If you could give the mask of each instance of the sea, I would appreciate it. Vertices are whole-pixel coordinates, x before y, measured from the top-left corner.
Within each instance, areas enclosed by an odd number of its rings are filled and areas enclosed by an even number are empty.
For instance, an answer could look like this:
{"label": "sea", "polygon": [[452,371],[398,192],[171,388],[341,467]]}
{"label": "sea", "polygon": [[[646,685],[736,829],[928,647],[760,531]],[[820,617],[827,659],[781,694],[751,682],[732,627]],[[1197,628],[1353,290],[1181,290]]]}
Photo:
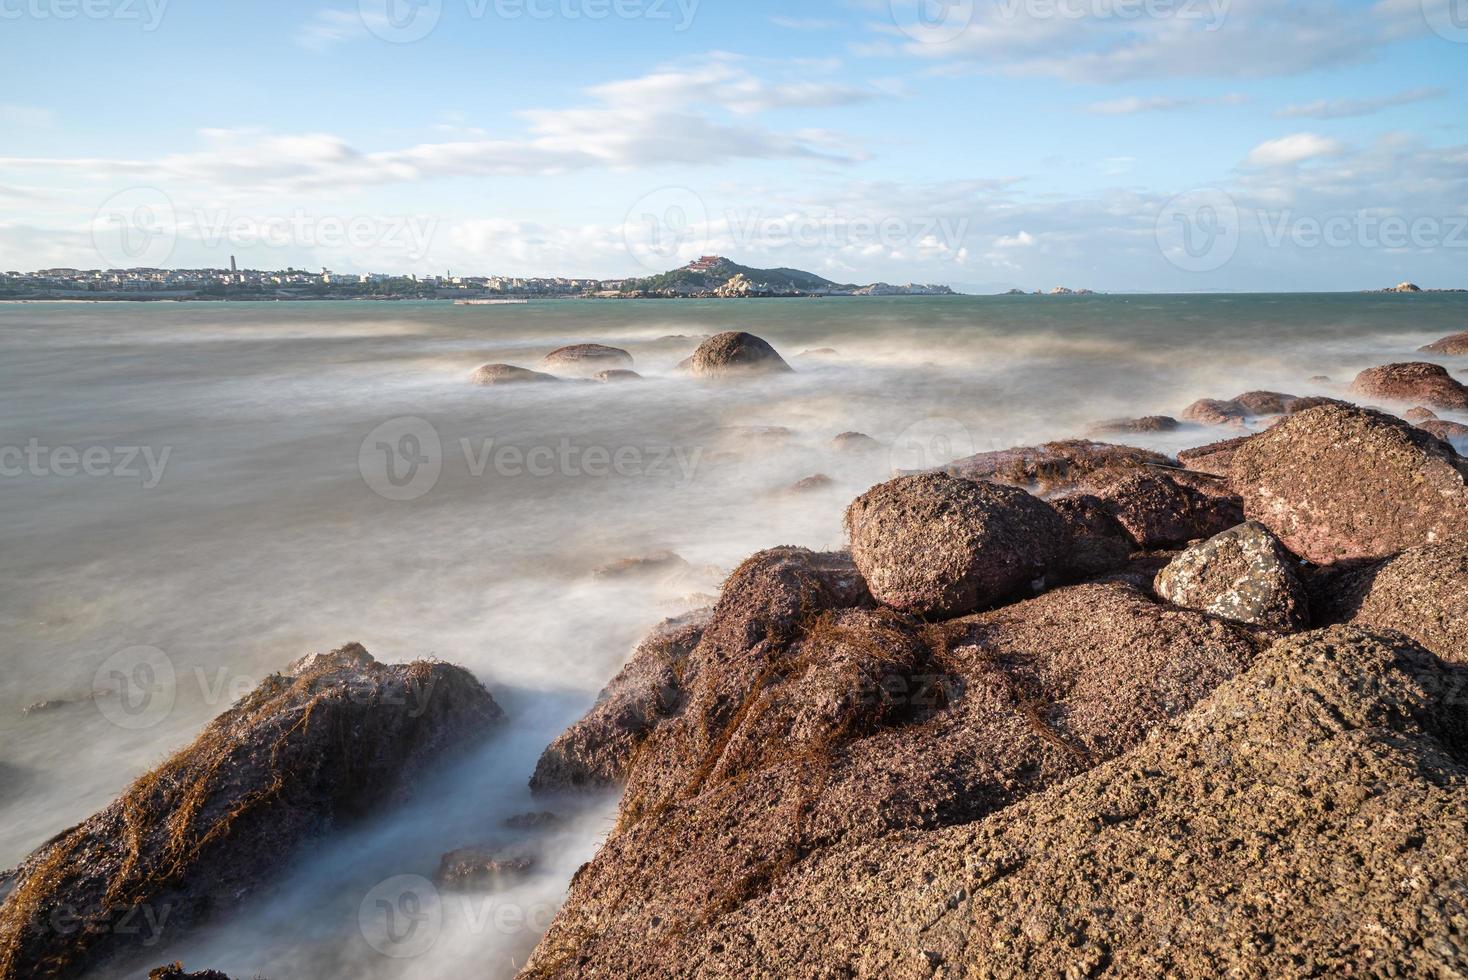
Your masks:
{"label": "sea", "polygon": [[[842,512],[853,497],[899,470],[921,469],[974,453],[1079,436],[1101,419],[1178,414],[1193,400],[1259,389],[1343,396],[1357,371],[1386,362],[1445,359],[1416,353],[1419,346],[1468,327],[1468,296],[1461,294],[1228,295],[545,301],[495,307],[413,302],[0,304],[0,869],[96,811],[262,680],[304,654],[358,641],[385,663],[434,657],[472,670],[505,709],[508,720],[480,750],[429,776],[415,802],[342,829],[307,854],[285,855],[274,884],[210,933],[183,936],[147,922],[148,959],[271,979],[512,977],[613,822],[616,799],[540,800],[526,786],[541,748],[586,710],[651,626],[712,602],[725,575],[746,555],[771,546],[843,547]],[[492,361],[538,369],[546,352],[576,342],[628,350],[641,380],[475,387],[470,371]],[[730,382],[694,379],[675,370],[706,335],[748,330],[773,344],[795,372]],[[490,896],[445,895],[430,883],[441,854],[471,844],[534,858],[531,873]],[[1190,424],[1125,441],[1170,452],[1239,434]],[[675,552],[647,576],[596,575],[612,562]],[[881,448],[856,455],[836,451],[832,437],[852,430],[872,436]],[[507,818],[549,809],[563,819],[542,829],[509,828]]]}

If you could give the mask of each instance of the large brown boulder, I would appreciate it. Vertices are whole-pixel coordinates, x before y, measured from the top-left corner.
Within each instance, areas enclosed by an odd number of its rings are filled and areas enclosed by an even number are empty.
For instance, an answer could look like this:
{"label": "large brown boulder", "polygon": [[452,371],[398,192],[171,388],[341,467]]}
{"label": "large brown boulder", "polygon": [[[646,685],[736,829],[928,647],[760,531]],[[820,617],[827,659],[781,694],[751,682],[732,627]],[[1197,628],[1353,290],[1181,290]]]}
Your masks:
{"label": "large brown boulder", "polygon": [[[1282,640],[1239,676],[1122,756],[965,825],[892,834],[857,846],[808,851],[749,889],[718,903],[674,880],[653,907],[638,888],[621,889],[598,858],[579,879],[524,976],[641,977],[1208,977],[1356,976],[1451,977],[1468,972],[1462,925],[1468,906],[1462,869],[1468,858],[1468,742],[1459,695],[1468,676],[1397,635],[1337,628]],[[681,851],[680,840],[647,836],[643,846]],[[607,845],[617,861],[630,862],[614,840]]]}
{"label": "large brown boulder", "polygon": [[1421,348],[1421,352],[1427,352],[1457,356],[1462,355],[1468,355],[1468,332],[1462,332],[1445,337]]}
{"label": "large brown boulder", "polygon": [[1456,442],[1468,440],[1468,425],[1450,420],[1435,419],[1418,423],[1417,427],[1447,442]]}
{"label": "large brown boulder", "polygon": [[552,382],[560,380],[552,375],[534,371],[509,364],[495,363],[480,366],[471,375],[470,381],[476,385],[485,386],[542,382]]}
{"label": "large brown boulder", "polygon": [[[824,861],[862,850],[867,842],[905,840],[907,833],[973,823],[1049,786],[1057,785],[1140,743],[1157,723],[1183,711],[1250,663],[1257,647],[1243,631],[1199,614],[1160,605],[1130,586],[1112,583],[1060,588],[1030,601],[921,630],[886,610],[840,609],[817,614],[795,631],[740,651],[708,647],[724,613],[717,611],[695,659],[703,660],[685,710],[656,731],[634,762],[617,826],[596,858],[574,878],[567,902],[527,968],[525,976],[619,977],[702,973],[700,963],[717,961],[729,923],[766,904]],[[852,975],[808,948],[812,969],[794,961],[711,971],[710,977]],[[859,884],[844,902],[884,883],[874,878]],[[949,895],[929,895],[936,913]],[[795,947],[773,955],[802,956]],[[813,910],[790,907],[793,918]]]}
{"label": "large brown boulder", "polygon": [[166,910],[168,937],[175,940],[212,918],[228,915],[296,861],[304,848],[339,825],[372,814],[408,795],[418,776],[448,754],[482,739],[503,716],[489,693],[464,669],[432,661],[390,666],[378,663],[358,644],[306,657],[270,678],[207,726],[194,742],[133,783],[113,804],[37,849],[20,868],[14,889],[0,910],[0,979],[15,980],[74,977],[113,958],[127,958],[145,951],[150,932],[138,925]]}
{"label": "large brown boulder", "polygon": [[793,370],[768,342],[754,335],[743,332],[725,332],[713,336],[703,342],[686,362],[687,370],[696,376],[713,377],[767,373],[785,373]]}
{"label": "large brown boulder", "polygon": [[1377,629],[1391,629],[1404,633],[1445,660],[1468,665],[1468,543],[1461,540],[1450,544],[1410,549],[1386,561],[1351,570],[1331,583],[1329,594],[1330,609],[1324,612],[1331,620]]}
{"label": "large brown boulder", "polygon": [[1052,505],[1067,526],[1071,537],[1061,562],[1069,578],[1079,581],[1098,577],[1124,568],[1138,545],[1107,504],[1099,498],[1087,493],[1053,500]]}
{"label": "large brown boulder", "polygon": [[1447,369],[1439,365],[1423,362],[1411,362],[1386,365],[1361,372],[1354,381],[1351,391],[1364,397],[1417,404],[1436,409],[1457,410],[1468,410],[1468,388],[1452,378]]}
{"label": "large brown boulder", "polygon": [[1224,477],[1228,476],[1233,458],[1238,449],[1255,437],[1251,434],[1190,449],[1179,452],[1177,458],[1180,465],[1185,469]]}
{"label": "large brown boulder", "polygon": [[1108,470],[1093,474],[1083,482],[1082,489],[1100,499],[1143,550],[1179,547],[1197,539],[1210,537],[1238,524],[1244,519],[1241,505],[1221,481],[1192,480],[1185,475],[1150,468],[1142,470]]}
{"label": "large brown boulder", "polygon": [[853,559],[876,600],[904,613],[940,618],[963,615],[1019,595],[1056,568],[1069,540],[1068,528],[1051,506],[1021,489],[931,473],[897,478],[869,490],[850,505],[846,515]]}
{"label": "large brown boulder", "polygon": [[1153,464],[1169,465],[1174,461],[1159,452],[1132,447],[1084,440],[1068,440],[1049,443],[1035,447],[1024,447],[981,453],[955,461],[942,469],[949,475],[1025,488],[1046,495],[1063,492],[1096,471],[1144,468]]}
{"label": "large brown boulder", "polygon": [[1158,574],[1155,584],[1156,593],[1174,604],[1231,620],[1284,632],[1298,632],[1310,624],[1308,591],[1299,573],[1298,562],[1264,526],[1254,522],[1247,522],[1188,548]]}
{"label": "large brown boulder", "polygon": [[542,363],[548,371],[582,377],[592,377],[607,371],[632,369],[633,357],[623,349],[592,343],[564,346],[551,352],[544,357]]}
{"label": "large brown boulder", "polygon": [[1200,399],[1184,409],[1181,417],[1185,420],[1211,425],[1222,425],[1241,426],[1249,414],[1247,410],[1237,402],[1214,399]]}
{"label": "large brown boulder", "polygon": [[1241,407],[1251,416],[1265,416],[1289,413],[1294,403],[1299,400],[1298,396],[1273,391],[1250,391],[1235,397],[1231,402]]}
{"label": "large brown boulder", "polygon": [[1295,415],[1239,448],[1230,470],[1230,484],[1242,495],[1247,516],[1265,525],[1295,554],[1318,564],[1346,559],[1382,557],[1419,545],[1460,540],[1468,531],[1468,462],[1437,438],[1383,413],[1354,407],[1323,406]]}

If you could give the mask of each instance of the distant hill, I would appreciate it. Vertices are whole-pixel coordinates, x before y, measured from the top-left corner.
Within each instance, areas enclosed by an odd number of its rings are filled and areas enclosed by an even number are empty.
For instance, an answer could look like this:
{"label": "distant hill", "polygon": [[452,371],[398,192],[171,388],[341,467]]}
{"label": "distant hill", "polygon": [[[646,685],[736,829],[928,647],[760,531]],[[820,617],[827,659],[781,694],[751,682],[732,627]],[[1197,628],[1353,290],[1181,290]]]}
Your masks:
{"label": "distant hill", "polygon": [[682,296],[714,295],[731,296],[828,295],[931,295],[952,294],[947,286],[892,286],[880,283],[866,286],[838,283],[810,272],[790,268],[758,269],[741,265],[721,256],[709,256],[678,269],[645,278],[626,280],[621,288],[623,293]]}

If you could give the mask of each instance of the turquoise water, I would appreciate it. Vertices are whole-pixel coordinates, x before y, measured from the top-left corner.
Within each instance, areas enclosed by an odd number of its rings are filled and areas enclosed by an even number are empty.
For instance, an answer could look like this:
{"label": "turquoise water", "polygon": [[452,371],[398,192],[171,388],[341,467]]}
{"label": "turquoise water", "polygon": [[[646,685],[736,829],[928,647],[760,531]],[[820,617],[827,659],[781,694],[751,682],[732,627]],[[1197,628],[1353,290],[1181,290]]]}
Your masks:
{"label": "turquoise water", "polygon": [[[533,807],[524,787],[538,749],[586,706],[651,623],[707,601],[726,571],[751,551],[778,544],[841,547],[841,511],[853,496],[892,473],[972,452],[1076,435],[1100,418],[1177,413],[1197,397],[1229,397],[1254,388],[1337,395],[1361,368],[1417,358],[1416,347],[1468,327],[1468,296],[1375,294],[774,300],[730,302],[551,302],[489,308],[432,304],[0,304],[0,450],[30,451],[38,464],[0,478],[5,563],[0,569],[0,868],[97,808],[262,677],[303,653],[358,640],[384,661],[432,655],[470,667],[512,711],[514,728],[427,811],[383,819],[352,856],[301,870],[290,902],[210,943],[159,952],[247,975],[437,976],[470,962],[494,975],[535,940],[535,926],[487,935],[457,922],[428,954],[401,962],[365,948],[354,918],[361,892],[381,877],[465,843],[477,822]],[[644,382],[483,389],[465,383],[474,366],[498,360],[533,368],[556,345],[596,341],[628,349]],[[797,369],[794,375],[736,384],[701,383],[672,372],[703,335],[737,328],[768,338]],[[165,657],[173,678],[166,706],[121,716],[104,697],[118,654],[141,648]],[[515,900],[554,907],[571,869],[593,849],[604,809],[544,847],[543,872]],[[690,566],[667,580],[609,585],[590,576],[603,563],[660,549],[676,550]],[[887,448],[866,457],[838,456],[828,441],[848,429],[872,434]],[[1194,426],[1133,442],[1173,450],[1230,435]],[[828,489],[791,496],[783,488],[817,472],[832,477]],[[402,486],[386,478],[386,465],[424,460]],[[71,699],[77,704],[24,715],[32,702]]]}

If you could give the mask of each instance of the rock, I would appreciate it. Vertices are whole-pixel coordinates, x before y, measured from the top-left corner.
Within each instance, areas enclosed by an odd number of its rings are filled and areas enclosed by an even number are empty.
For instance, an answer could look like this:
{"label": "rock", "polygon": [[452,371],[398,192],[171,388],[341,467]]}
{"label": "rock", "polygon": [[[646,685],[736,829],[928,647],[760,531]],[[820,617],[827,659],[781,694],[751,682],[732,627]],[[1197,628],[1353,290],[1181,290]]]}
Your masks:
{"label": "rock", "polygon": [[182,963],[177,961],[171,964],[154,968],[148,972],[148,980],[231,980],[228,976],[220,971],[208,970],[193,972],[186,971]]}
{"label": "rock", "polygon": [[748,448],[778,447],[784,444],[795,435],[792,430],[783,426],[748,426],[732,426],[726,430],[729,440]]}
{"label": "rock", "polygon": [[1145,468],[1150,464],[1168,465],[1173,461],[1163,454],[1133,447],[1081,440],[1048,443],[1038,447],[1023,447],[979,454],[958,460],[944,467],[944,471],[953,476],[1032,489],[1037,493],[1054,494],[1073,487],[1090,474],[1102,470],[1118,470],[1128,468]]}
{"label": "rock", "polygon": [[[1335,628],[1285,639],[1186,713],[1122,756],[965,825],[918,829],[851,846],[810,851],[728,896],[710,901],[679,870],[713,863],[706,853],[685,853],[653,894],[611,873],[646,867],[612,841],[573,885],[566,905],[531,959],[526,976],[548,975],[570,961],[577,977],[928,977],[939,963],[944,977],[1205,977],[1354,976],[1449,977],[1468,971],[1461,926],[1468,847],[1468,782],[1461,706],[1451,700],[1468,678],[1398,636]],[[638,843],[656,849],[660,842],[648,833]]]}
{"label": "rock", "polygon": [[1070,530],[1071,538],[1062,561],[1071,580],[1085,580],[1125,568],[1137,544],[1101,498],[1083,494],[1052,501],[1052,505]]}
{"label": "rock", "polygon": [[504,820],[504,824],[508,829],[523,830],[541,830],[563,825],[566,821],[559,815],[551,811],[538,811],[513,816]]}
{"label": "rock", "polygon": [[1241,406],[1249,416],[1269,416],[1289,413],[1294,402],[1299,400],[1298,396],[1268,391],[1250,391],[1231,399],[1232,403]]}
{"label": "rock", "polygon": [[542,362],[548,371],[580,377],[598,376],[600,372],[612,370],[630,370],[633,366],[633,357],[626,351],[618,348],[592,343],[560,347],[546,355]]}
{"label": "rock", "polygon": [[1409,281],[1404,281],[1393,287],[1389,287],[1381,291],[1384,292],[1415,293],[1422,292],[1421,288]]}
{"label": "rock", "polygon": [[1022,490],[931,473],[898,478],[873,488],[853,502],[845,515],[853,559],[875,598],[889,607],[918,616],[944,618],[966,614],[1019,595],[1057,566],[1070,537],[1067,527],[1051,506]]}
{"label": "rock", "polygon": [[1328,384],[1333,383],[1331,376],[1319,375],[1309,377],[1308,382],[1316,384]]}
{"label": "rock", "polygon": [[840,356],[838,350],[828,347],[821,347],[823,348],[808,349],[800,353],[797,357],[802,359],[806,358],[823,359],[832,358]]}
{"label": "rock", "polygon": [[[479,741],[503,718],[499,706],[472,675],[458,667],[426,660],[392,667],[378,663],[358,644],[306,657],[266,681],[207,726],[194,742],[136,781],[113,804],[37,849],[21,867],[14,891],[0,908],[0,978],[73,977],[115,958],[143,952],[148,931],[123,927],[144,912],[166,909],[169,940],[174,943],[211,918],[228,917],[275,876],[289,870],[301,852],[335,828],[376,813],[408,796],[418,776],[449,754]],[[90,924],[85,940],[48,926],[56,910]]]}
{"label": "rock", "polygon": [[1468,426],[1458,422],[1445,420],[1431,420],[1418,423],[1417,428],[1432,434],[1445,442],[1450,442],[1468,440]]}
{"label": "rock", "polygon": [[1241,503],[1220,485],[1206,491],[1185,481],[1185,475],[1152,469],[1144,470],[1101,471],[1088,477],[1082,484],[1083,490],[1099,498],[1142,550],[1177,547],[1198,539],[1211,537],[1242,522],[1244,518]]}
{"label": "rock", "polygon": [[1427,352],[1455,356],[1468,355],[1468,332],[1462,332],[1445,337],[1420,349],[1423,352]]}
{"label": "rock", "polygon": [[1445,367],[1424,362],[1413,362],[1386,365],[1361,372],[1356,378],[1352,387],[1354,393],[1367,397],[1402,402],[1414,402],[1435,409],[1468,410],[1468,388],[1452,378]]}
{"label": "rock", "polygon": [[490,848],[474,846],[454,850],[443,855],[433,880],[438,887],[451,892],[488,892],[500,890],[526,877],[536,864],[531,857],[523,855],[511,856],[499,856]]}
{"label": "rock", "polygon": [[835,481],[830,477],[824,474],[815,474],[801,479],[787,488],[786,493],[798,494],[829,489],[835,485]]}
{"label": "rock", "polygon": [[[808,870],[857,852],[876,854],[948,827],[964,828],[1137,746],[1160,721],[1180,713],[1252,662],[1255,648],[1243,631],[1196,613],[1164,607],[1126,585],[1064,587],[1023,603],[916,632],[892,612],[859,608],[814,614],[802,629],[772,639],[757,633],[750,647],[702,646],[693,656],[701,661],[687,708],[659,729],[635,761],[617,826],[592,862],[578,874],[560,913],[527,967],[528,977],[573,973],[589,977],[669,976],[909,976],[913,971],[888,965],[863,969],[868,947],[855,932],[876,922],[845,923],[854,931],[829,949],[816,928],[803,940],[756,954],[771,970],[747,962],[706,971],[700,966],[754,939],[739,939],[739,922],[763,907],[795,917],[818,915],[797,891]],[[824,899],[833,915],[867,901],[879,906],[898,880],[917,892],[922,885],[894,868],[892,876],[857,878]],[[916,917],[932,917],[958,892],[958,886],[902,905]],[[912,964],[918,925],[900,939],[902,962]],[[743,606],[739,585],[732,582],[724,601]],[[767,957],[831,956],[820,963]],[[978,867],[967,888],[983,883]]]}
{"label": "rock", "polygon": [[592,573],[593,580],[605,581],[668,579],[688,572],[692,566],[680,555],[669,550],[660,550],[644,556],[625,558],[596,568]]}
{"label": "rock", "polygon": [[1292,553],[1322,565],[1345,559],[1382,557],[1419,545],[1460,540],[1468,531],[1468,463],[1437,438],[1383,413],[1352,407],[1322,406],[1293,416],[1239,448],[1231,465],[1230,484],[1243,497],[1246,514],[1269,528]]}
{"label": "rock", "polygon": [[1435,420],[1439,418],[1432,410],[1420,406],[1409,409],[1402,415],[1405,420],[1415,424],[1426,421]]}
{"label": "rock", "polygon": [[640,643],[627,664],[598,696],[595,705],[583,719],[560,735],[541,755],[529,785],[534,792],[601,789],[620,785],[626,778],[627,766],[642,742],[660,720],[676,713],[683,705],[684,664],[690,652],[700,642],[711,612],[703,610],[665,621]]}
{"label": "rock", "polygon": [[1261,523],[1247,522],[1188,548],[1157,575],[1155,588],[1158,595],[1174,604],[1231,620],[1284,632],[1298,632],[1310,626],[1308,591],[1298,572],[1298,562]]}
{"label": "rock", "polygon": [[1396,630],[1408,636],[1447,661],[1468,665],[1468,546],[1462,542],[1410,549],[1384,562],[1348,571],[1331,584],[1329,609],[1324,611],[1330,620],[1376,629]]}
{"label": "rock", "polygon": [[1148,416],[1134,419],[1116,419],[1100,422],[1090,427],[1087,431],[1088,435],[1099,436],[1125,434],[1169,432],[1178,429],[1181,423],[1169,416]]}
{"label": "rock", "polygon": [[831,448],[840,453],[854,455],[866,454],[880,450],[882,446],[877,440],[865,434],[858,432],[850,431],[839,434],[832,439]]}
{"label": "rock", "polygon": [[742,332],[726,332],[715,335],[702,343],[686,363],[689,371],[695,375],[706,377],[721,377],[763,373],[784,373],[793,370],[765,340],[751,334]]}
{"label": "rock", "polygon": [[1244,407],[1235,402],[1212,399],[1201,399],[1188,406],[1181,415],[1184,420],[1211,425],[1226,425],[1237,426],[1242,425],[1248,414]]}
{"label": "rock", "polygon": [[471,376],[471,381],[477,385],[496,385],[538,382],[551,382],[560,380],[554,376],[507,364],[486,364],[476,369]]}
{"label": "rock", "polygon": [[1353,407],[1351,402],[1325,396],[1309,396],[1296,399],[1289,407],[1288,414],[1294,414],[1323,405],[1331,405],[1347,407]]}
{"label": "rock", "polygon": [[1234,456],[1239,449],[1256,436],[1247,435],[1179,452],[1177,457],[1180,465],[1186,469],[1198,472],[1227,477]]}
{"label": "rock", "polygon": [[597,372],[592,376],[594,380],[604,383],[617,383],[642,380],[642,376],[635,371],[622,369],[612,369]]}

